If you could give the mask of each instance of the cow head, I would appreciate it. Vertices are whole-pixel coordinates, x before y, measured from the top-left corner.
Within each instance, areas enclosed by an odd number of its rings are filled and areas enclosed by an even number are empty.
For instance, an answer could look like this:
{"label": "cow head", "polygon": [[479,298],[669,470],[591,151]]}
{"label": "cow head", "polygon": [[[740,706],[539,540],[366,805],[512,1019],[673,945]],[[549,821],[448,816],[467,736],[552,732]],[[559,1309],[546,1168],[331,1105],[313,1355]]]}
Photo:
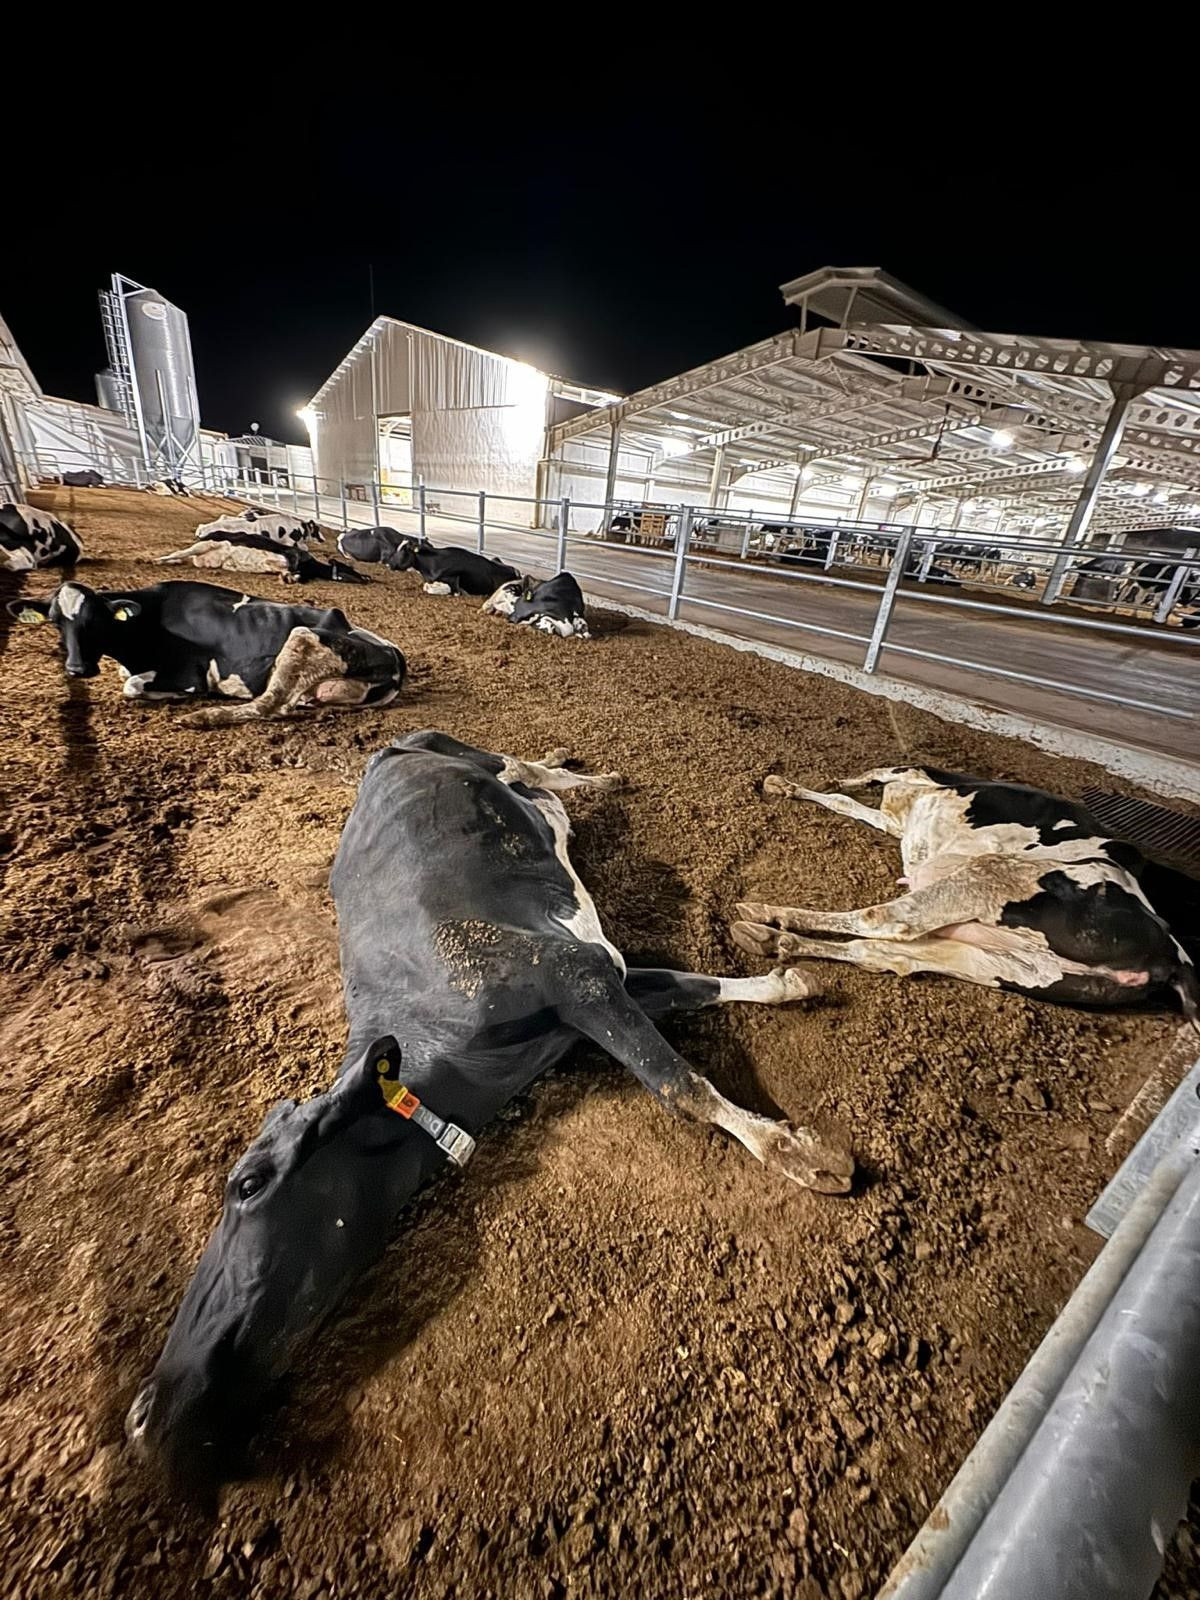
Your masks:
{"label": "cow head", "polygon": [[35,625],[49,621],[57,626],[66,654],[66,673],[73,678],[98,676],[100,659],[106,654],[121,659],[125,638],[122,631],[140,614],[141,605],[134,599],[98,593],[84,584],[63,583],[49,601],[21,599],[9,601],[7,609],[20,623]]}
{"label": "cow head", "polygon": [[345,1070],[331,1089],[306,1102],[284,1101],[268,1113],[259,1134],[232,1170],[226,1185],[222,1215],[181,1302],[159,1361],[133,1401],[125,1425],[133,1447],[158,1461],[176,1487],[200,1492],[218,1482],[228,1469],[230,1448],[242,1442],[275,1381],[283,1375],[299,1343],[325,1319],[354,1282],[384,1250],[399,1209],[441,1158],[431,1137],[389,1110],[401,1093],[399,1044],[391,1036],[379,1039]]}
{"label": "cow head", "polygon": [[302,537],[306,540],[325,543],[325,536],[319,523],[312,519],[302,522],[301,533]]}

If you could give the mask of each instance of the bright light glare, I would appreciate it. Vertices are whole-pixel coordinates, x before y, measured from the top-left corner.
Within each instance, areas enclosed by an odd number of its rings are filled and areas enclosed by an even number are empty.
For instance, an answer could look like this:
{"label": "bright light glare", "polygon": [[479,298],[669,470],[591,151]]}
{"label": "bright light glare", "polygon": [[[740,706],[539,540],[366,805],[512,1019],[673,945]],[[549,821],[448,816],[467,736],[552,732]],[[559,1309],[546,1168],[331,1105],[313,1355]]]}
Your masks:
{"label": "bright light glare", "polygon": [[881,481],[876,484],[872,492],[875,496],[885,499],[892,499],[898,492],[898,485],[892,482],[886,481]]}
{"label": "bright light glare", "polygon": [[847,473],[841,476],[841,486],[848,489],[852,489],[860,487],[860,480],[852,474]]}
{"label": "bright light glare", "polygon": [[1075,475],[1082,474],[1086,469],[1086,463],[1083,458],[1077,456],[1068,459],[1065,465],[1065,471],[1069,474]]}
{"label": "bright light glare", "polygon": [[1156,505],[1165,505],[1168,501],[1168,493],[1163,487],[1155,491],[1151,497],[1152,503]]}
{"label": "bright light glare", "polygon": [[1142,483],[1135,483],[1131,488],[1131,494],[1137,497],[1144,497],[1149,494],[1149,485]]}
{"label": "bright light glare", "polygon": [[296,410],[296,415],[304,424],[310,434],[314,431],[317,421],[317,414],[312,407],[306,405]]}
{"label": "bright light glare", "polygon": [[1000,428],[993,431],[991,437],[991,445],[993,449],[1001,451],[1011,448],[1014,442],[1014,435],[1007,429]]}
{"label": "bright light glare", "polygon": [[690,453],[692,446],[689,440],[676,436],[666,435],[661,442],[662,454],[667,457],[678,457]]}

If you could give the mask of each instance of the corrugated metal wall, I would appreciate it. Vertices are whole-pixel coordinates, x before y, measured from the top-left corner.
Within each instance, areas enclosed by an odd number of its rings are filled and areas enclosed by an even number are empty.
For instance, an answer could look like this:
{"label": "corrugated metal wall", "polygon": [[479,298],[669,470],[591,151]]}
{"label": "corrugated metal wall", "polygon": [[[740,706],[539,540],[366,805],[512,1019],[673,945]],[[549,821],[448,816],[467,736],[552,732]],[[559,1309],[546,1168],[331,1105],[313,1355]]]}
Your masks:
{"label": "corrugated metal wall", "polygon": [[432,486],[534,497],[544,435],[547,378],[525,365],[389,319],[380,319],[313,403],[317,418],[314,432],[319,475],[352,484],[369,482],[376,470],[375,416],[409,415],[412,422],[412,473]]}

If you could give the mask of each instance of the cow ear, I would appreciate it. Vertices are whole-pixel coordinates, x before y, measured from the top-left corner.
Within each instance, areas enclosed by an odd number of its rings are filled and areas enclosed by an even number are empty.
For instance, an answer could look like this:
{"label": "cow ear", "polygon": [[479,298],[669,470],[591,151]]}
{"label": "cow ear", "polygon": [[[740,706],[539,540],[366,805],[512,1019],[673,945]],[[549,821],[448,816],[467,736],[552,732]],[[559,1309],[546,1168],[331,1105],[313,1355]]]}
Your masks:
{"label": "cow ear", "polygon": [[118,598],[106,600],[106,604],[115,619],[120,622],[125,622],[131,620],[140,614],[142,608],[139,602],[127,599]]}
{"label": "cow ear", "polygon": [[321,1115],[319,1137],[323,1140],[361,1115],[387,1108],[395,1108],[406,1092],[401,1081],[401,1047],[393,1035],[387,1035],[375,1040],[360,1058],[344,1072],[328,1095],[326,1105]]}
{"label": "cow ear", "polygon": [[8,602],[6,608],[9,614],[22,624],[35,625],[47,622],[50,606],[50,602],[28,599],[16,599]]}

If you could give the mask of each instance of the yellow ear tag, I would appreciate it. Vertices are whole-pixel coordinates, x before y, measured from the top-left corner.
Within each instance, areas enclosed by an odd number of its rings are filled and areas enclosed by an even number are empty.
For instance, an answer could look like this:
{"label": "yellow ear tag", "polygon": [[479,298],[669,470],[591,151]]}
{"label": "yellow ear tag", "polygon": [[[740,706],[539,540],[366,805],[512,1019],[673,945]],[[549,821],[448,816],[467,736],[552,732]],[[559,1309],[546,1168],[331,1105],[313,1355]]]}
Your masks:
{"label": "yellow ear tag", "polygon": [[43,613],[31,607],[25,607],[18,614],[18,622],[35,625],[45,622],[46,618]]}
{"label": "yellow ear tag", "polygon": [[127,608],[122,607],[112,612],[115,619],[121,622],[127,621],[130,617],[130,613]]}

